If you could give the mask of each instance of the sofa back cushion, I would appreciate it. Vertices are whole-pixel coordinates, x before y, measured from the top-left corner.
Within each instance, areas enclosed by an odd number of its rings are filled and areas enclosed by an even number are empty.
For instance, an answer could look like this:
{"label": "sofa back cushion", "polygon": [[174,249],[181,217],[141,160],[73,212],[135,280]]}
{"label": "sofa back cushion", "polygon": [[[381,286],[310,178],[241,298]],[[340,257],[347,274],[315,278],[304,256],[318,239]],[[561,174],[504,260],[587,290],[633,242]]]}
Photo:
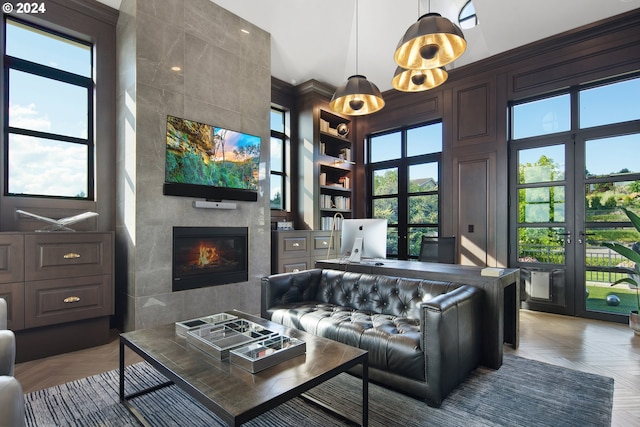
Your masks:
{"label": "sofa back cushion", "polygon": [[329,270],[325,269],[321,273],[315,298],[305,298],[301,300],[312,300],[355,309],[371,313],[377,313],[416,319],[420,319],[420,304],[430,300],[436,296],[446,293],[460,286],[461,284],[423,279],[416,279]]}

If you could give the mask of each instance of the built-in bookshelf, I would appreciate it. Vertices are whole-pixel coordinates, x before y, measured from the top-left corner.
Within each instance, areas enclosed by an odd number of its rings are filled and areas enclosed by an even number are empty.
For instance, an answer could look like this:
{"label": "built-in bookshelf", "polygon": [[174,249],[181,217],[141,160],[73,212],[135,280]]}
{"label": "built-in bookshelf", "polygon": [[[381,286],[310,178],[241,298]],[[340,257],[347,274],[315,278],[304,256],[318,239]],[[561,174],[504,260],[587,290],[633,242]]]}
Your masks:
{"label": "built-in bookshelf", "polygon": [[[339,213],[346,218],[350,218],[352,210],[352,175],[353,163],[352,158],[351,121],[320,107],[318,123],[318,152],[316,164],[318,168],[318,181],[319,186],[318,201],[320,222],[319,226],[321,230],[332,230],[335,214]],[[341,223],[339,215],[334,229],[339,230]]]}

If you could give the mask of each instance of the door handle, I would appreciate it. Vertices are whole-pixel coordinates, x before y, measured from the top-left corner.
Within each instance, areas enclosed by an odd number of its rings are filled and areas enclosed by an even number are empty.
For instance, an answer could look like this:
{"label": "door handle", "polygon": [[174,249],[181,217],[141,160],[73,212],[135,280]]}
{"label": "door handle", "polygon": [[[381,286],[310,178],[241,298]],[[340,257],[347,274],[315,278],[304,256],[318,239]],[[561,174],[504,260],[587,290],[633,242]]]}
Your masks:
{"label": "door handle", "polygon": [[584,231],[580,231],[579,236],[578,243],[581,244],[582,244],[586,241],[585,236],[592,236],[596,234],[594,233],[585,233]]}
{"label": "door handle", "polygon": [[556,233],[561,236],[566,236],[565,239],[566,244],[570,244],[572,243],[571,238],[571,232],[569,231],[565,233]]}

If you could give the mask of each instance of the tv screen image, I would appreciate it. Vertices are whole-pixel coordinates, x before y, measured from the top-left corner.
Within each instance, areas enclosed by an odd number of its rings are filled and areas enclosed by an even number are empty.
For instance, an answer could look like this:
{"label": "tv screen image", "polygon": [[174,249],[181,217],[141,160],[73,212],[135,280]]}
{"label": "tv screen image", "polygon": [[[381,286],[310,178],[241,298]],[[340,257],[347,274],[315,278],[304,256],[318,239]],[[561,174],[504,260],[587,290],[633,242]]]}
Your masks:
{"label": "tv screen image", "polygon": [[168,115],[166,130],[166,153],[164,194],[193,197],[203,197],[209,200],[231,199],[236,200],[257,200],[260,153],[260,137]]}
{"label": "tv screen image", "polygon": [[387,247],[387,219],[344,219],[342,223],[341,240],[341,256],[348,257],[350,262],[359,262],[362,258],[369,259],[385,259]]}

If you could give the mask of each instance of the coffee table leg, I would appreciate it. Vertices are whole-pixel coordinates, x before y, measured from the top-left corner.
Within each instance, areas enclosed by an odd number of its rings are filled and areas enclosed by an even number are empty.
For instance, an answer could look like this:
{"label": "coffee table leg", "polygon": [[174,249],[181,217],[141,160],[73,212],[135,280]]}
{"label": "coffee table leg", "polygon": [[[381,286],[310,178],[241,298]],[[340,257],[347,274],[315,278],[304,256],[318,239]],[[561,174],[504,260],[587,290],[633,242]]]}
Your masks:
{"label": "coffee table leg", "polygon": [[125,355],[125,351],[123,342],[120,338],[119,347],[119,391],[120,403],[125,401],[124,389],[125,371],[124,373],[125,365],[125,360],[124,362]]}

